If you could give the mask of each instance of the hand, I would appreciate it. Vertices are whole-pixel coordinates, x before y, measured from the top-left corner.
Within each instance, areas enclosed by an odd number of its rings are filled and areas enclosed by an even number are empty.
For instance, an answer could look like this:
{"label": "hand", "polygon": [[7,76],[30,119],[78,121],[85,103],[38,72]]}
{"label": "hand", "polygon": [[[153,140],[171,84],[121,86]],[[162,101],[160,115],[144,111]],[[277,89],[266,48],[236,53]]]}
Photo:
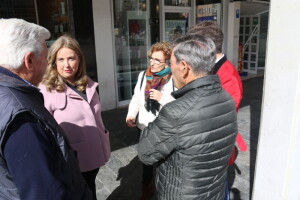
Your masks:
{"label": "hand", "polygon": [[152,99],[158,101],[162,98],[162,93],[159,91],[154,89],[150,89],[150,99]]}
{"label": "hand", "polygon": [[129,116],[126,120],[127,125],[130,127],[135,127],[136,126],[135,119],[136,121],[135,117],[133,117]]}

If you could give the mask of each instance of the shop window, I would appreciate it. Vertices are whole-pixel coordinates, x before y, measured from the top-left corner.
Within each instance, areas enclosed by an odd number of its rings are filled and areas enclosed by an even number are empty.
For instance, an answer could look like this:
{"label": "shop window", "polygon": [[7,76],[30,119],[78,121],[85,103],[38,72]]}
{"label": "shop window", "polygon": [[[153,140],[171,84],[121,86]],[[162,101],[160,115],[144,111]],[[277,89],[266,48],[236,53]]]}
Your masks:
{"label": "shop window", "polygon": [[249,69],[249,65],[248,67],[249,63],[247,62],[243,62],[243,69],[247,69],[245,70]]}
{"label": "shop window", "polygon": [[77,39],[82,49],[86,59],[87,69],[87,73],[93,80],[97,81],[97,76],[94,35],[92,10],[92,0],[86,0],[84,1],[78,0],[11,0],[9,1],[0,1],[0,18],[20,18],[30,22],[38,24],[48,29],[51,33],[51,38],[47,42],[48,47],[60,36],[64,34],[69,34]]}
{"label": "shop window", "polygon": [[240,34],[242,34],[244,33],[244,30],[242,26],[240,26],[240,32],[239,30]]}
{"label": "shop window", "polygon": [[196,5],[200,5],[211,4],[216,4],[221,3],[221,0],[196,0]]}
{"label": "shop window", "polygon": [[172,42],[174,41],[181,36],[186,34],[188,27],[189,15],[190,14],[185,12],[181,13],[179,12],[177,13],[165,13],[165,40],[168,41]]}
{"label": "shop window", "polygon": [[255,57],[258,55],[254,54],[251,54],[251,61],[255,62],[257,58]]}
{"label": "shop window", "polygon": [[48,42],[48,46],[49,46],[60,36],[66,34],[70,34],[68,35],[74,36],[74,32],[70,30],[72,25],[73,28],[73,26],[70,14],[71,7],[70,6],[71,1],[65,0],[36,0],[37,11],[38,15],[37,17],[38,19],[38,23],[48,29],[51,33],[51,38]]}
{"label": "shop window", "polygon": [[[124,104],[131,99],[135,86],[137,82],[138,74],[142,71],[146,69],[148,65],[147,60],[147,51],[150,46],[150,34],[154,36],[153,40],[158,41],[158,34],[150,31],[150,27],[158,30],[158,1],[152,3],[157,3],[156,5],[152,5],[153,10],[157,8],[157,11],[147,12],[148,8],[145,0],[128,0],[122,1],[118,0],[114,0],[114,32],[116,67],[118,91],[118,102],[124,102]],[[151,18],[149,17],[149,13],[151,14]]]}
{"label": "shop window", "polygon": [[165,1],[164,0],[165,6],[175,6],[190,7],[191,5],[191,0],[166,0]]}
{"label": "shop window", "polygon": [[248,17],[246,17],[246,20],[245,25],[250,25],[250,18]]}
{"label": "shop window", "polygon": [[196,23],[198,23],[202,21],[210,21],[217,22],[220,26],[221,24],[221,19],[222,11],[221,0],[197,0],[196,3],[196,13],[197,17],[196,19]]}
{"label": "shop window", "polygon": [[35,23],[37,22],[36,14],[35,3],[33,0],[25,0],[21,1],[11,0],[2,1],[4,0],[0,1],[0,18],[13,18],[11,17],[24,19],[27,21]]}

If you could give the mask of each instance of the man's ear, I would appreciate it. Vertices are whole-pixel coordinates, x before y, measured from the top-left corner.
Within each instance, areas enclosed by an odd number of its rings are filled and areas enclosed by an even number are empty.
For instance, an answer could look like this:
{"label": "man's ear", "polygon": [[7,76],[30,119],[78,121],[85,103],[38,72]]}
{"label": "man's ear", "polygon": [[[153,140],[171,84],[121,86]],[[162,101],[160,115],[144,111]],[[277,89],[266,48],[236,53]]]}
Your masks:
{"label": "man's ear", "polygon": [[30,71],[32,70],[34,66],[33,67],[33,62],[34,56],[33,52],[29,52],[25,54],[24,59],[24,64],[27,70]]}
{"label": "man's ear", "polygon": [[184,60],[180,61],[182,62],[183,78],[187,78],[189,74],[191,69],[190,70],[190,65]]}

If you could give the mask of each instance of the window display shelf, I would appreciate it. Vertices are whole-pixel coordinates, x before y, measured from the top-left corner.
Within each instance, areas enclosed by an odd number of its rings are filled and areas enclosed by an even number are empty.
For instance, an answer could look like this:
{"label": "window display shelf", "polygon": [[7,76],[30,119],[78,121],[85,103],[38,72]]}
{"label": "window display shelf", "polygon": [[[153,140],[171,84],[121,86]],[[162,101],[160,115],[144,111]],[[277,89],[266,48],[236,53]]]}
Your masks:
{"label": "window display shelf", "polygon": [[61,16],[57,15],[59,16],[54,16],[53,19],[55,22],[60,22],[65,23],[69,22],[69,16],[63,15],[65,16]]}

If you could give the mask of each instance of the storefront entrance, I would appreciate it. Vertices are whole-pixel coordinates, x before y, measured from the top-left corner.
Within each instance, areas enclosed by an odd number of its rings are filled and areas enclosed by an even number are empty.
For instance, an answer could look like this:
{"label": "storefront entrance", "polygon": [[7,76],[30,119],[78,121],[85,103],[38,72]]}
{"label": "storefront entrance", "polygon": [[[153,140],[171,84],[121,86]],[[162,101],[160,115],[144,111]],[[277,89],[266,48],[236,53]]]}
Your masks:
{"label": "storefront entrance", "polygon": [[171,42],[181,36],[186,34],[187,30],[197,22],[204,21],[217,21],[221,26],[222,14],[221,0],[213,0],[209,1],[201,0],[199,1],[193,0],[128,0],[123,1],[117,0],[113,0],[114,32],[115,66],[117,89],[118,106],[128,105],[132,97],[139,73],[145,70],[149,64],[147,54],[147,52],[153,43],[160,41],[166,41]]}
{"label": "storefront entrance", "polygon": [[97,72],[95,48],[94,29],[92,10],[92,0],[81,1],[77,0],[24,0],[20,1],[14,0],[8,1],[0,1],[0,18],[20,18],[30,22],[38,24],[48,29],[51,34],[51,38],[47,42],[48,48],[60,35],[68,34],[77,39],[85,56],[87,67],[87,73],[93,80],[97,81]]}

